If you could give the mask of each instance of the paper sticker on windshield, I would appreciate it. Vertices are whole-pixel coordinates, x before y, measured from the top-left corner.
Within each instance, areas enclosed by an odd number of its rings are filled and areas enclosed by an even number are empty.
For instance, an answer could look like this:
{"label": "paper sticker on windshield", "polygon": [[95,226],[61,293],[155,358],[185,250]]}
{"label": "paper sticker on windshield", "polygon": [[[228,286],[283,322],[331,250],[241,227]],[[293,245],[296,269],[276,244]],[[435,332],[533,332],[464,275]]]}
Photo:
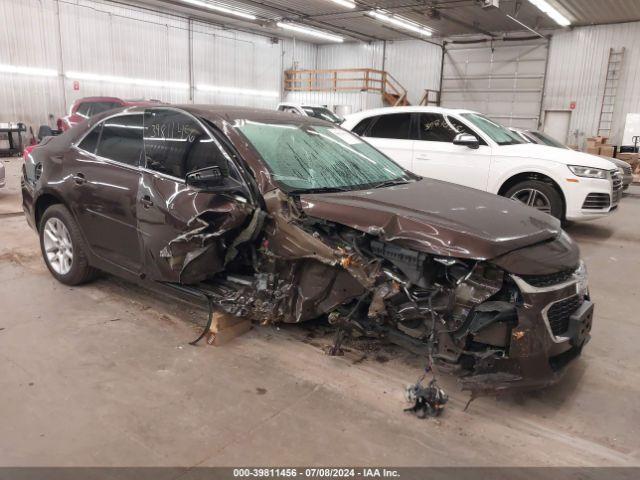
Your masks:
{"label": "paper sticker on windshield", "polygon": [[340,129],[333,128],[328,131],[341,140],[350,145],[354,145],[359,144],[364,142],[356,136]]}

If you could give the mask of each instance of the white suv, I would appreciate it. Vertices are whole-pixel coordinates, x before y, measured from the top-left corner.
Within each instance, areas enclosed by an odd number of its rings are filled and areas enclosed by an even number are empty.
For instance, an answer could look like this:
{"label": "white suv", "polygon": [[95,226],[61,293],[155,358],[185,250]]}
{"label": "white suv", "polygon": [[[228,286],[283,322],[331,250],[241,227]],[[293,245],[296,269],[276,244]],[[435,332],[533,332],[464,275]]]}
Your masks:
{"label": "white suv", "polygon": [[406,168],[420,175],[463,185],[515,199],[560,218],[573,221],[600,218],[616,209],[622,192],[622,184],[617,167],[608,160],[572,150],[562,150],[547,146],[528,143],[515,133],[485,116],[474,111],[417,106],[384,108],[348,115],[342,126],[367,139],[370,143]]}
{"label": "white suv", "polygon": [[289,103],[280,103],[277,108],[278,111],[290,113],[322,119],[337,124],[341,124],[344,119],[333,112],[325,106]]}

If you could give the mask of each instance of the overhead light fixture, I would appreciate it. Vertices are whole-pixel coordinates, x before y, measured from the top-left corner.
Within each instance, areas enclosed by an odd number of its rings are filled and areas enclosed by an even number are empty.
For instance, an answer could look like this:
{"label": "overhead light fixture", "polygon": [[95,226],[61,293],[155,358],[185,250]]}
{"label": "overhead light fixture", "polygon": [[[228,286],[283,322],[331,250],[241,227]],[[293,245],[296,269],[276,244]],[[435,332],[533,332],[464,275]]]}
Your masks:
{"label": "overhead light fixture", "polygon": [[103,82],[121,84],[145,86],[179,89],[189,89],[189,83],[154,80],[105,75],[90,73],[69,71],[65,73],[65,76],[70,79]]}
{"label": "overhead light fixture", "polygon": [[529,0],[529,2],[535,6],[540,10],[545,13],[559,25],[562,26],[567,26],[571,25],[571,21],[561,14],[557,9],[552,6],[545,0]]}
{"label": "overhead light fixture", "polygon": [[0,73],[7,73],[27,75],[40,76],[47,76],[51,77],[59,75],[56,70],[40,68],[32,67],[17,66],[13,65],[0,64]]}
{"label": "overhead light fixture", "polygon": [[397,27],[403,29],[426,36],[432,36],[432,30],[425,26],[400,16],[396,15],[390,14],[382,10],[371,10],[367,14],[383,22],[388,23]]}
{"label": "overhead light fixture", "polygon": [[344,41],[343,37],[337,35],[331,34],[321,31],[296,24],[286,22],[277,22],[277,26],[281,28],[297,32],[303,34],[320,38],[331,41],[340,43]]}
{"label": "overhead light fixture", "polygon": [[356,5],[354,1],[348,0],[328,0],[347,8],[351,8],[352,9],[356,7]]}
{"label": "overhead light fixture", "polygon": [[217,93],[231,94],[246,95],[256,96],[279,97],[280,93],[278,91],[274,91],[260,90],[218,86],[202,84],[198,84],[196,87],[197,90],[208,92]]}
{"label": "overhead light fixture", "polygon": [[200,7],[209,9],[218,12],[239,17],[250,20],[255,20],[258,18],[256,16],[250,13],[227,6],[215,3],[208,2],[199,0],[180,0],[181,2]]}

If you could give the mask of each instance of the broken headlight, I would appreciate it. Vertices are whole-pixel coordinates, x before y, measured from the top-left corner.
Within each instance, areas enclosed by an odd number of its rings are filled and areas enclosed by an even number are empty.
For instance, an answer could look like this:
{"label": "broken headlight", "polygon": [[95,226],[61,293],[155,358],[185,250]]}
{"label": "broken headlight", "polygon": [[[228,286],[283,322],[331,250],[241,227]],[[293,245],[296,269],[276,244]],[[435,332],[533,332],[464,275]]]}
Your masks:
{"label": "broken headlight", "polygon": [[588,285],[588,276],[587,272],[586,265],[583,260],[580,260],[579,266],[574,273],[576,279],[578,280],[577,287],[578,294],[582,297],[589,296]]}

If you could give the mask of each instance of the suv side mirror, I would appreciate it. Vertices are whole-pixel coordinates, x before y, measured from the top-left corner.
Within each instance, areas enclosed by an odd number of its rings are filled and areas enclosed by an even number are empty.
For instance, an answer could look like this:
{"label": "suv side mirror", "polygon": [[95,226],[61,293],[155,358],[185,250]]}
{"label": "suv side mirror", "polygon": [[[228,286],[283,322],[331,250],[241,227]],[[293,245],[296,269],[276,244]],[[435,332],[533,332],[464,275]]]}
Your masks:
{"label": "suv side mirror", "polygon": [[453,143],[455,145],[467,146],[468,148],[475,149],[479,149],[479,142],[478,138],[473,135],[464,133],[460,133],[455,136]]}
{"label": "suv side mirror", "polygon": [[223,185],[225,181],[226,175],[220,167],[221,166],[213,166],[189,172],[186,177],[186,184],[192,186],[202,188],[215,187],[219,187]]}

